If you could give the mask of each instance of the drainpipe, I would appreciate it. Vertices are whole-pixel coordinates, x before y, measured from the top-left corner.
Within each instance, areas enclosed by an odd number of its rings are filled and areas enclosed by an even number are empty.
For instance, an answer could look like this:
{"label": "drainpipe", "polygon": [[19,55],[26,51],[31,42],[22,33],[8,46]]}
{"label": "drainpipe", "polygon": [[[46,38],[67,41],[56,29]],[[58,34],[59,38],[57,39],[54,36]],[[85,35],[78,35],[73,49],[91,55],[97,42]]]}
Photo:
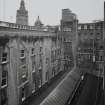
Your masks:
{"label": "drainpipe", "polygon": [[[2,76],[2,72],[1,63],[2,51],[2,47],[0,45],[0,103],[1,103],[1,88]],[[1,104],[0,104],[0,105],[1,105]]]}
{"label": "drainpipe", "polygon": [[[103,39],[104,41],[103,40],[104,46],[104,57],[105,55],[105,0],[104,2],[104,22],[103,35]],[[104,59],[104,63],[103,76],[103,84],[104,96],[103,95],[104,99],[105,99],[105,56]],[[104,101],[105,104],[105,100]]]}

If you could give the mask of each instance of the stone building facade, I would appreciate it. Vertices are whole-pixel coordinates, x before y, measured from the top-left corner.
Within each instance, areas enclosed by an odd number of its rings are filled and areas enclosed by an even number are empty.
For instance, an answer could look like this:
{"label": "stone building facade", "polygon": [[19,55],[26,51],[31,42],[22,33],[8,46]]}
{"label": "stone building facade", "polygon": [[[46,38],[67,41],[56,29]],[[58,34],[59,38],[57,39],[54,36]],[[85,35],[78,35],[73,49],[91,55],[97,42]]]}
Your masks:
{"label": "stone building facade", "polygon": [[63,56],[62,39],[60,33],[61,33],[57,26],[44,26],[38,16],[34,26],[29,26],[28,23],[28,11],[26,11],[25,6],[24,0],[21,0],[20,7],[20,8],[17,12],[16,19],[16,23],[11,23],[0,21],[0,105],[18,105],[22,103],[23,101],[36,92],[53,78],[57,75],[64,70],[63,65],[64,61],[61,59],[65,58]]}
{"label": "stone building facade", "polygon": [[44,26],[39,18],[39,15],[38,17],[34,25],[35,26],[29,26],[28,23],[28,12],[25,8],[25,4],[23,0],[21,0],[20,8],[17,12],[16,21],[16,23],[11,23],[0,21],[0,101],[1,105],[18,105],[20,104],[31,95],[35,93],[36,92],[53,78],[61,72],[67,70],[71,70],[72,67],[76,67],[86,72],[92,73],[96,75],[97,74],[102,73],[103,69],[103,58],[104,54],[103,43],[103,21],[96,22],[90,23],[78,23],[78,18],[77,20],[76,14],[72,13],[73,12],[68,9],[63,9],[62,12],[62,17],[60,25],[56,26]]}
{"label": "stone building facade", "polygon": [[1,94],[1,105],[6,105],[4,104],[13,105],[17,105],[19,104],[32,94],[39,90],[39,89],[62,71],[63,71],[63,60],[62,62],[63,55],[61,43],[60,38],[58,32],[55,32],[45,31],[45,27],[41,30],[43,31],[39,31],[33,26],[26,26],[13,23],[9,23],[3,22],[0,21],[0,45],[2,50],[0,50],[0,63],[0,73],[2,78],[0,78],[1,82],[0,90]]}
{"label": "stone building facade", "polygon": [[77,67],[78,67],[84,70],[84,72],[89,72],[97,75],[101,75],[103,73],[104,63],[104,48],[103,43],[104,43],[103,41],[104,37],[103,33],[104,23],[103,21],[94,21],[96,22],[88,23],[79,23],[78,26],[78,41],[77,56]]}

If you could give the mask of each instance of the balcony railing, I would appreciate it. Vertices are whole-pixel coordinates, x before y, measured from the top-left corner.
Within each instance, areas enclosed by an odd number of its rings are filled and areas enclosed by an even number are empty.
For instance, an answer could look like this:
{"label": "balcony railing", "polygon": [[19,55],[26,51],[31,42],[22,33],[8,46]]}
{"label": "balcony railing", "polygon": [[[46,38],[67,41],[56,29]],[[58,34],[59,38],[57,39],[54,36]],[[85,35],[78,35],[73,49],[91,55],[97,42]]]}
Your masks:
{"label": "balcony railing", "polygon": [[33,26],[22,25],[14,23],[4,22],[5,21],[0,21],[0,27],[10,28],[13,29],[26,30],[38,31],[49,32],[53,32],[51,33],[55,32],[56,28],[57,27],[50,26],[52,27],[45,26],[41,27],[38,29],[37,27]]}

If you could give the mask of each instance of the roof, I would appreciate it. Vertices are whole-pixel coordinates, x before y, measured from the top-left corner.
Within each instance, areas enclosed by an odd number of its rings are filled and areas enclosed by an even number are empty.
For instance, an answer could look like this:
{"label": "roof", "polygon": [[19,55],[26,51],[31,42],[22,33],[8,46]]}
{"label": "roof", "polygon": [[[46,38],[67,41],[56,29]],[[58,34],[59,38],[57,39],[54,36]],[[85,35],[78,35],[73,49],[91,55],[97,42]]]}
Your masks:
{"label": "roof", "polygon": [[79,82],[80,78],[80,75],[77,73],[73,71],[71,71],[60,83],[49,95],[46,99],[45,97],[45,100],[39,105],[65,105],[68,100],[71,95],[72,97],[72,94],[74,91],[76,87],[78,82]]}

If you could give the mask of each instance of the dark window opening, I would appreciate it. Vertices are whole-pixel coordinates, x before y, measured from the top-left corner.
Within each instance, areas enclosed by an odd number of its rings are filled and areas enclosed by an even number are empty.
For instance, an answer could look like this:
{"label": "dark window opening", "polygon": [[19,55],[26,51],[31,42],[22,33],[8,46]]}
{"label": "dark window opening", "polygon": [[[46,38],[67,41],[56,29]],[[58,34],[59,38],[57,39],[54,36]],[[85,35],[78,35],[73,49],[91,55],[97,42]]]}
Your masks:
{"label": "dark window opening", "polygon": [[48,81],[49,80],[48,71],[46,73],[46,81]]}
{"label": "dark window opening", "polygon": [[2,62],[6,62],[7,60],[7,53],[3,53],[2,56]]}
{"label": "dark window opening", "polygon": [[21,50],[20,54],[21,52],[20,57],[24,57],[25,55],[25,50]]}
{"label": "dark window opening", "polygon": [[32,48],[31,53],[34,54],[34,48]]}
{"label": "dark window opening", "polygon": [[7,71],[3,71],[2,74],[2,84],[1,85],[2,87],[7,86]]}

